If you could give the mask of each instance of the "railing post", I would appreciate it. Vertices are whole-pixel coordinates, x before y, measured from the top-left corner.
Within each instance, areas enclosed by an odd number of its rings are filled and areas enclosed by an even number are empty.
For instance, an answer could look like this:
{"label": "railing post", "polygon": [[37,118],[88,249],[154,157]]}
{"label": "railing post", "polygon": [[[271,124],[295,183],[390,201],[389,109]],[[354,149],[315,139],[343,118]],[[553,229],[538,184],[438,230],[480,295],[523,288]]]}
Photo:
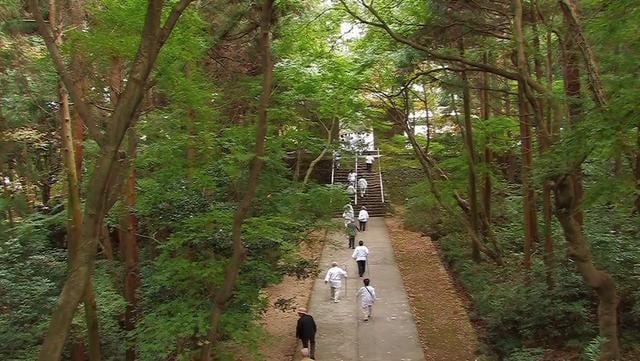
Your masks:
{"label": "railing post", "polygon": [[354,171],[356,176],[355,186],[354,187],[356,191],[355,193],[355,197],[354,204],[357,205],[358,203],[358,179],[359,181],[358,174],[358,153],[356,149],[355,154],[355,167]]}
{"label": "railing post", "polygon": [[335,184],[334,183],[335,167],[335,153],[333,153],[332,160],[331,178],[331,185]]}
{"label": "railing post", "polygon": [[381,159],[380,152],[379,148],[378,147],[377,152],[378,161],[379,169],[379,178],[381,194],[381,198],[383,205],[385,201],[383,182],[382,177]]}

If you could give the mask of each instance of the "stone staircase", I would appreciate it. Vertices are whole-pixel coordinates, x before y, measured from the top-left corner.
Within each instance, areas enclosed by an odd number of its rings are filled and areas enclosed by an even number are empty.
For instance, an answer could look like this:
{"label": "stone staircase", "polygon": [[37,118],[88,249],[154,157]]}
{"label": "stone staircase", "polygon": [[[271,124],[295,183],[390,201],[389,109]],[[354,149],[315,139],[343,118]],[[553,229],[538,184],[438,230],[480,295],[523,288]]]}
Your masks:
{"label": "stone staircase", "polygon": [[[358,213],[362,206],[365,206],[371,218],[372,217],[385,217],[387,209],[386,204],[382,200],[382,187],[380,183],[380,174],[378,164],[376,159],[370,172],[367,171],[364,156],[369,154],[376,155],[378,152],[365,152],[358,160],[357,176],[359,180],[362,176],[367,180],[368,186],[364,197],[360,197],[359,191],[357,197],[357,203],[352,199],[354,207],[356,218]],[[355,168],[355,164],[346,164],[342,162],[341,167],[334,170],[334,184],[341,184],[346,188],[348,184],[348,173]]]}

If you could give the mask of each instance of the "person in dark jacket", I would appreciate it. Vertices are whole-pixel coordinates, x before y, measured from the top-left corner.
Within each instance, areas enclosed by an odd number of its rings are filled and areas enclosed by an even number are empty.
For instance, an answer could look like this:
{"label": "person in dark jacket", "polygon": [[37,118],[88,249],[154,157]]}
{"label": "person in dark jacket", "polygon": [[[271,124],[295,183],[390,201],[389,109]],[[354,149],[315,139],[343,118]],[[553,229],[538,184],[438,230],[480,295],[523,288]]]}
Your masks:
{"label": "person in dark jacket", "polygon": [[317,328],[313,317],[308,314],[306,308],[298,308],[297,311],[299,318],[297,322],[296,333],[296,338],[301,339],[303,348],[308,348],[311,359],[315,359],[315,336]]}
{"label": "person in dark jacket", "polygon": [[356,235],[359,230],[359,229],[355,224],[353,220],[346,225],[346,233],[348,237],[349,242],[349,246],[348,247],[352,249],[355,249],[355,241]]}

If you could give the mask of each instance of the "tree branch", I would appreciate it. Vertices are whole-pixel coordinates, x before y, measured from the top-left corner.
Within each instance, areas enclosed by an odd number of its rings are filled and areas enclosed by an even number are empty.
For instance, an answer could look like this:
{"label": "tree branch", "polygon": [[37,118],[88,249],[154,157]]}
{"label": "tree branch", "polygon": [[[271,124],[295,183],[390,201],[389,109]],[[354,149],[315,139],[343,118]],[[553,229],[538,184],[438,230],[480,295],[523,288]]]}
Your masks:
{"label": "tree branch", "polygon": [[[369,21],[356,14],[354,11],[347,6],[344,0],[340,0],[346,12],[359,21],[363,23],[383,30],[396,41],[409,46],[413,48],[424,52],[431,57],[442,60],[458,62],[488,72],[513,80],[520,80],[520,74],[486,64],[478,62],[458,56],[439,53],[433,51],[427,47],[403,36],[399,34],[392,29],[388,25],[374,8],[369,5],[363,3],[363,6],[375,17],[378,22]],[[537,84],[537,86],[531,86],[537,90],[544,90],[543,85]]]}
{"label": "tree branch", "polygon": [[91,113],[87,104],[74,86],[73,78],[66,69],[65,62],[58,46],[56,45],[54,35],[44,19],[40,10],[38,0],[29,0],[28,5],[34,16],[38,30],[46,45],[53,62],[54,67],[68,91],[73,101],[73,107],[84,121],[90,135],[99,145],[103,145],[103,135]]}
{"label": "tree branch", "polygon": [[161,30],[161,38],[160,40],[162,44],[167,40],[185,9],[194,1],[192,0],[182,0],[175,5],[172,9]]}

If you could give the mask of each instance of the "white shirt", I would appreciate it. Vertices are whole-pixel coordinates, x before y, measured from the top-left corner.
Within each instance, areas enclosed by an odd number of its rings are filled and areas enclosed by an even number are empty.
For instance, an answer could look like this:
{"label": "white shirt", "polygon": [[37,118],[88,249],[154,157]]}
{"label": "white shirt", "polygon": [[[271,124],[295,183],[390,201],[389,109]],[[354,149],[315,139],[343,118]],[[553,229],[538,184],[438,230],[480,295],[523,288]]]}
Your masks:
{"label": "white shirt", "polygon": [[359,221],[367,222],[369,218],[369,215],[367,211],[363,209],[361,210],[360,210],[358,218]]}
{"label": "white shirt", "polygon": [[346,192],[350,195],[354,195],[356,192],[355,188],[351,185],[350,184],[347,188]]}
{"label": "white shirt", "polygon": [[361,307],[365,307],[373,305],[376,299],[375,290],[372,286],[362,286],[356,294],[356,297],[361,297]]}
{"label": "white shirt", "polygon": [[369,253],[368,247],[364,246],[357,246],[354,250],[352,257],[353,258],[357,261],[366,260]]}
{"label": "white shirt", "polygon": [[368,164],[372,164],[374,161],[374,157],[370,155],[366,157],[366,163]]}
{"label": "white shirt", "polygon": [[358,187],[361,188],[367,188],[368,184],[367,180],[364,178],[360,178],[358,182]]}
{"label": "white shirt", "polygon": [[345,210],[342,215],[345,220],[346,221],[350,221],[348,222],[354,221],[354,213],[352,211],[346,210]]}
{"label": "white shirt", "polygon": [[348,180],[351,182],[355,182],[356,180],[356,174],[352,172],[348,174]]}
{"label": "white shirt", "polygon": [[347,277],[347,273],[339,267],[335,266],[330,268],[327,273],[324,280],[331,283],[331,287],[336,288],[340,288],[341,284],[342,277],[346,278]]}

